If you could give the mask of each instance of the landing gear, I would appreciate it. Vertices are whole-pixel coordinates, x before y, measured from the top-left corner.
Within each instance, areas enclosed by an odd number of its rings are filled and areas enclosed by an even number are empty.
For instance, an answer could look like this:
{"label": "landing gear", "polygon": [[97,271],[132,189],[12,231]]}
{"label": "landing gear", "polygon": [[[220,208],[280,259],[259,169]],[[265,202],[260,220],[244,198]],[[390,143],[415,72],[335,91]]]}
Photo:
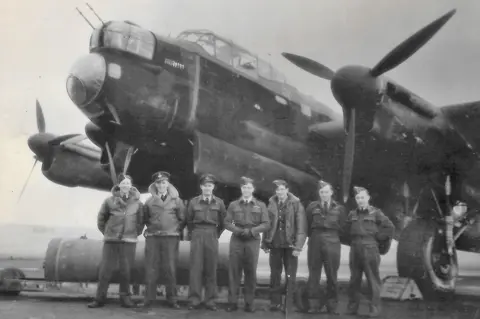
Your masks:
{"label": "landing gear", "polygon": [[448,298],[452,297],[455,290],[455,284],[458,273],[458,263],[456,250],[454,247],[450,255],[446,242],[445,227],[433,220],[421,219],[413,219],[402,232],[399,241],[397,251],[397,267],[399,276],[406,277],[414,279],[423,296],[424,300],[435,300]]}

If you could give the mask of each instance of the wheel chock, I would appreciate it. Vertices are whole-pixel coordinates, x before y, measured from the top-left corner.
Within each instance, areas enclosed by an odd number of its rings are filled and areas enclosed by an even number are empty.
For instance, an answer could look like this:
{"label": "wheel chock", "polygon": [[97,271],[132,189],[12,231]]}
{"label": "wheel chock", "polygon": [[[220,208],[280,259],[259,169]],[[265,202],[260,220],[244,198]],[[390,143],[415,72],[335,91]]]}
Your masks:
{"label": "wheel chock", "polygon": [[387,276],[383,281],[381,292],[381,298],[388,299],[404,301],[405,300],[422,300],[423,297],[414,280],[409,278],[394,276]]}

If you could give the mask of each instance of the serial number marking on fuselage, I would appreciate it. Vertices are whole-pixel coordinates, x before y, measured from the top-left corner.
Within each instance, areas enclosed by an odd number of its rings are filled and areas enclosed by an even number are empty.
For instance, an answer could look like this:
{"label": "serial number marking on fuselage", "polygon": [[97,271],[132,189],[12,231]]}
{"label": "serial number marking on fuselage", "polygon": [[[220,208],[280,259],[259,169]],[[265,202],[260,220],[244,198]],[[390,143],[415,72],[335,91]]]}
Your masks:
{"label": "serial number marking on fuselage", "polygon": [[166,58],[165,60],[165,64],[169,65],[176,68],[181,69],[183,70],[185,67],[184,65],[176,61]]}

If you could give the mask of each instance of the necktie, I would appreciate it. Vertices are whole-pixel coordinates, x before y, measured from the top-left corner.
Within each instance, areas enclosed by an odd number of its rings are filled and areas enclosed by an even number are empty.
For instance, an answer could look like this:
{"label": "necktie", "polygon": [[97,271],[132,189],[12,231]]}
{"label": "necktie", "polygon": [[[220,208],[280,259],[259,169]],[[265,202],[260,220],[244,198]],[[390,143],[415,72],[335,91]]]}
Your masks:
{"label": "necktie", "polygon": [[167,196],[168,195],[162,195],[161,197],[162,201],[165,201]]}
{"label": "necktie", "polygon": [[324,202],[324,207],[323,207],[325,212],[329,211],[328,210],[328,203],[326,202]]}
{"label": "necktie", "polygon": [[210,200],[209,198],[206,198],[205,201],[207,205],[209,204]]}

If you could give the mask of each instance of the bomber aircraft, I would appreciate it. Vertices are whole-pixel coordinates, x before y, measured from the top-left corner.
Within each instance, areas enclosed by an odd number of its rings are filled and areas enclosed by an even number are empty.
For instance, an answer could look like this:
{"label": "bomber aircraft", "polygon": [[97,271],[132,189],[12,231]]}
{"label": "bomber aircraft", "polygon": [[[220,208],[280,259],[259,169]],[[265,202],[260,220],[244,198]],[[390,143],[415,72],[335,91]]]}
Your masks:
{"label": "bomber aircraft", "polygon": [[[172,182],[185,200],[198,194],[198,176],[214,172],[219,182],[216,193],[228,203],[240,195],[237,184],[240,176],[251,176],[257,181],[256,192],[260,199],[267,200],[274,192],[272,181],[281,177],[291,183],[291,190],[305,202],[315,198],[318,178],[332,182],[349,207],[353,204],[350,185],[361,185],[371,190],[374,204],[382,209],[396,225],[396,237],[399,241],[397,267],[401,276],[414,278],[423,293],[453,293],[458,269],[456,250],[480,251],[480,232],[470,224],[477,223],[476,213],[480,196],[479,163],[476,152],[479,142],[474,129],[480,109],[478,102],[438,108],[382,75],[405,60],[430,39],[453,16],[453,11],[422,29],[391,52],[373,69],[351,65],[336,72],[308,59],[291,54],[283,55],[306,70],[331,81],[332,92],[345,111],[343,117],[289,84],[284,75],[269,63],[234,42],[208,30],[187,30],[172,38],[153,33],[129,21],[108,21],[94,29],[90,39],[90,53],[75,62],[66,81],[66,90],[71,100],[90,120],[85,129],[86,136],[79,134],[58,136],[46,132],[42,108],[37,100],[37,123],[39,132],[29,138],[28,145],[42,165],[42,172],[50,180],[61,185],[110,191],[119,171],[129,172],[140,191],[146,192],[154,172],[167,169],[172,175]],[[458,200],[468,205],[466,210],[454,205]]]}

